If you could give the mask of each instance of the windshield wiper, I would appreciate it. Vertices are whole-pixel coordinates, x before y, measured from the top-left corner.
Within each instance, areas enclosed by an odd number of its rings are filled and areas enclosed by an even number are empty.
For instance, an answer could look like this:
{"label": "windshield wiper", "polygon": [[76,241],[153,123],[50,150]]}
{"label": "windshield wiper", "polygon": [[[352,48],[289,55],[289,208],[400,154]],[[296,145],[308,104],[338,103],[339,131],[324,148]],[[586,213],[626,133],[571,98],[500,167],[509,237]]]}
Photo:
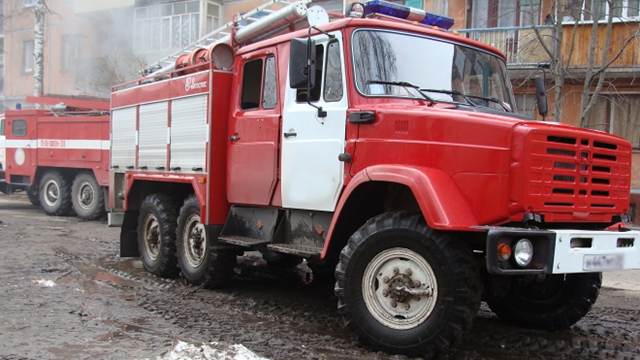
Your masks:
{"label": "windshield wiper", "polygon": [[500,105],[504,110],[508,112],[513,112],[509,106],[499,99],[491,97],[478,96],[478,95],[465,94],[455,90],[435,89],[428,89],[422,88],[419,90],[426,92],[442,93],[447,94],[459,96],[463,97],[468,104],[476,106],[479,105],[474,102],[469,100],[469,98],[474,99],[479,99],[496,103]]}
{"label": "windshield wiper", "polygon": [[434,100],[423,92],[423,90],[417,85],[404,81],[393,81],[373,80],[368,80],[366,85],[373,84],[390,85],[412,88],[418,91],[418,92],[423,98],[429,102],[429,106],[435,104],[435,100]]}

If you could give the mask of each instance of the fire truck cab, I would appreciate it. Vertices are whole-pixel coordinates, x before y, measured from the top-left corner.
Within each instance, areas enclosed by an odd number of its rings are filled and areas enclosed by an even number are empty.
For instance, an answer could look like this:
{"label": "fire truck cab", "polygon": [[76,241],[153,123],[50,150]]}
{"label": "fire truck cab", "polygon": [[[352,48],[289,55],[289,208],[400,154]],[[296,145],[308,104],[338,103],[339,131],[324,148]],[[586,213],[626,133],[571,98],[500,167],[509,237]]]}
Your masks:
{"label": "fire truck cab", "polygon": [[6,193],[25,191],[33,204],[39,206],[49,215],[66,215],[73,214],[86,219],[94,219],[104,215],[106,187],[108,183],[109,143],[109,129],[108,102],[85,99],[53,97],[28,97],[26,101],[49,107],[41,109],[6,110],[3,116],[0,125],[0,191]]}
{"label": "fire truck cab", "polygon": [[384,351],[429,356],[440,354],[463,337],[484,298],[499,317],[520,325],[548,329],[568,328],[586,314],[597,297],[603,271],[640,268],[640,232],[628,230],[622,222],[629,205],[631,145],[625,140],[608,134],[557,124],[529,121],[517,115],[503,55],[491,47],[426,24],[450,27],[450,19],[377,0],[352,8],[361,14],[245,43],[275,31],[273,24],[304,18],[305,3],[294,3],[269,15],[249,29],[238,29],[228,45],[219,44],[178,59],[174,71],[157,73],[115,88],[112,95],[111,221],[122,221],[121,256],[140,256],[146,269],[160,276],[182,276],[192,283],[213,287],[230,284],[237,255],[250,250],[259,250],[268,263],[294,265],[304,259],[315,269],[330,268],[334,273],[338,307],[364,342]]}

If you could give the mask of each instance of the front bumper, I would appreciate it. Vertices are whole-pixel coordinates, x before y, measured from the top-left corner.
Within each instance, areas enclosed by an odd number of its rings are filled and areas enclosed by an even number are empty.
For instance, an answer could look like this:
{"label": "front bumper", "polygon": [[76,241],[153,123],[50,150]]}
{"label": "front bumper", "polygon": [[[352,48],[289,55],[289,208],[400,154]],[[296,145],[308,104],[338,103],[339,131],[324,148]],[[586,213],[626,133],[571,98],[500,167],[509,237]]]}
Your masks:
{"label": "front bumper", "polygon": [[[599,231],[577,230],[539,230],[500,228],[491,228],[487,236],[487,268],[489,273],[509,275],[538,273],[549,274],[559,274],[601,272],[623,270],[640,269],[640,231]],[[526,267],[520,267],[511,260],[499,260],[497,254],[497,248],[500,243],[508,243],[512,244],[523,238],[529,239],[534,244],[534,257],[530,265]]]}

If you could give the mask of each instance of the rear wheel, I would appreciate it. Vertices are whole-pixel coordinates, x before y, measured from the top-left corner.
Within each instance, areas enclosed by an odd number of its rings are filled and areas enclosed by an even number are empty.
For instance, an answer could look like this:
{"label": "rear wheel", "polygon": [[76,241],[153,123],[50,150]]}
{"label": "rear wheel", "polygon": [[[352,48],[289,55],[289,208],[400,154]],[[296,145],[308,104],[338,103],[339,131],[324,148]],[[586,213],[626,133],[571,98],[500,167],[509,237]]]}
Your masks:
{"label": "rear wheel", "polygon": [[72,200],[73,208],[78,217],[89,220],[97,219],[105,213],[104,200],[104,194],[102,189],[92,174],[86,173],[80,173],[74,179],[72,187]]}
{"label": "rear wheel", "polygon": [[587,273],[583,274],[515,276],[500,283],[507,289],[499,294],[492,290],[487,296],[487,301],[490,307],[501,319],[523,327],[551,330],[557,330],[569,328],[587,314],[597,299],[601,285],[601,273]]}
{"label": "rear wheel", "polygon": [[44,212],[50,215],[60,216],[69,214],[71,209],[71,186],[68,180],[64,175],[57,171],[46,172],[41,178],[38,191],[39,199],[39,203]]}
{"label": "rear wheel", "polygon": [[180,210],[178,221],[176,246],[179,266],[183,275],[190,283],[207,287],[220,287],[226,285],[233,275],[233,269],[236,263],[236,256],[234,252],[220,249],[217,243],[208,233],[200,215],[200,206],[197,198],[191,195],[184,203]]}
{"label": "rear wheel", "polygon": [[336,280],[335,291],[339,301],[338,308],[347,318],[363,341],[378,349],[389,352],[423,356],[429,358],[444,353],[462,337],[463,333],[469,329],[480,304],[481,284],[476,263],[470,250],[457,240],[429,229],[420,215],[401,212],[384,213],[373,218],[352,235],[342,252],[335,272]]}
{"label": "rear wheel", "polygon": [[154,274],[163,277],[173,277],[178,274],[178,269],[176,259],[175,241],[176,231],[176,210],[173,202],[171,198],[163,194],[153,194],[147,196],[143,201],[139,210],[138,227],[137,232],[139,253],[145,269]]}

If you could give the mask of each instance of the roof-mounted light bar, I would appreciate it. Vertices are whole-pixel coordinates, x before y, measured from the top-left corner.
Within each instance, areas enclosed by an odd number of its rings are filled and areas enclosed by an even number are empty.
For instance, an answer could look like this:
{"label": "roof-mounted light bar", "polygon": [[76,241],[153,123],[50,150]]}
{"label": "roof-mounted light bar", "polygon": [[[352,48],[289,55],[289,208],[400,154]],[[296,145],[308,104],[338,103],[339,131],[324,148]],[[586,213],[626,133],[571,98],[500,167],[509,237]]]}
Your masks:
{"label": "roof-mounted light bar", "polygon": [[452,27],[454,23],[453,19],[448,17],[426,12],[422,10],[401,5],[381,0],[373,0],[365,3],[364,6],[364,16],[379,14],[418,22],[422,24],[434,26],[445,29],[448,29]]}

